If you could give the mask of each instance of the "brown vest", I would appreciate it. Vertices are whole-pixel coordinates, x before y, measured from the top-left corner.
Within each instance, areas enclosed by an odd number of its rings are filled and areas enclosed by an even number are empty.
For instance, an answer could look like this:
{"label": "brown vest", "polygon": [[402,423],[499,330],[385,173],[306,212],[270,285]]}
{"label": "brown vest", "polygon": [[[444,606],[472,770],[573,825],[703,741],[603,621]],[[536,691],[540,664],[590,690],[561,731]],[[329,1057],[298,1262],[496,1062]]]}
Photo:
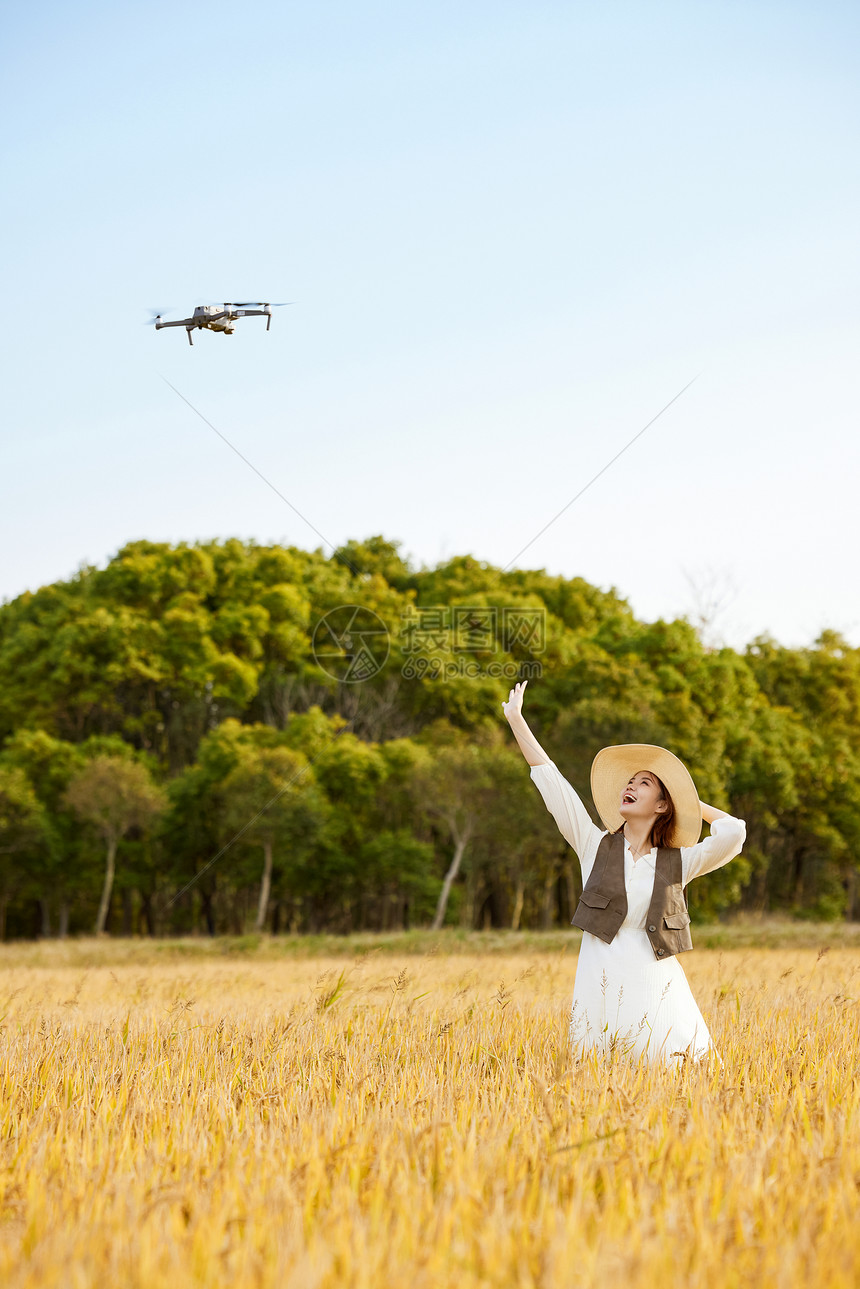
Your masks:
{"label": "brown vest", "polygon": [[[571,923],[607,942],[611,943],[624,920],[628,909],[624,873],[624,841],[622,831],[606,834],[600,842],[593,867]],[[682,866],[680,848],[658,848],[653,890],[646,920],[646,931],[656,958],[660,959],[693,949],[689,927],[690,921],[682,880]]]}

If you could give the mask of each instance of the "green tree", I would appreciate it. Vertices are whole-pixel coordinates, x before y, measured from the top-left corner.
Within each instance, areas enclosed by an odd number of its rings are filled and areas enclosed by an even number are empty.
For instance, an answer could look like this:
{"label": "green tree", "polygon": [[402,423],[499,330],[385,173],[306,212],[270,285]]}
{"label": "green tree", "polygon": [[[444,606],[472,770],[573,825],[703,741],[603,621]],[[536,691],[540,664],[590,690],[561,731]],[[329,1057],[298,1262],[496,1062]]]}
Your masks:
{"label": "green tree", "polygon": [[120,841],[134,828],[144,829],[151,826],[163,813],[166,803],[163,792],[152,780],[145,766],[140,763],[121,756],[100,755],[95,757],[72,777],[65,795],[67,804],[101,836],[106,848],[105,874],[95,927],[95,935],[104,933],[115,874],[117,849]]}
{"label": "green tree", "polygon": [[[439,722],[433,730],[430,757],[416,767],[412,789],[419,810],[439,828],[453,850],[440,890],[432,923],[433,930],[443,926],[453,884],[459,873],[469,846],[480,830],[492,793],[492,756],[480,741],[461,735],[455,731],[447,732],[444,723]],[[452,742],[440,742],[448,736]]]}
{"label": "green tree", "polygon": [[245,845],[259,846],[264,854],[254,930],[261,931],[265,928],[272,885],[276,849],[284,858],[283,867],[294,872],[317,840],[326,818],[325,802],[315,786],[308,762],[304,756],[285,747],[253,748],[245,746],[242,750],[237,764],[224,780],[222,787],[225,840],[234,837]]}

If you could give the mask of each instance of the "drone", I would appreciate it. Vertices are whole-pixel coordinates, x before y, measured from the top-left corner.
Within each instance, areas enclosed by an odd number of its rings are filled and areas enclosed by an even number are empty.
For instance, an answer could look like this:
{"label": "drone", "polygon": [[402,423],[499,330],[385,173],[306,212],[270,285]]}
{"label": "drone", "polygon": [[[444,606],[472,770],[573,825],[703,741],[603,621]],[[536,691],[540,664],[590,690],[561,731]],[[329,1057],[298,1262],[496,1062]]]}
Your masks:
{"label": "drone", "polygon": [[206,329],[228,335],[233,334],[237,318],[249,316],[267,316],[266,331],[270,329],[273,307],[283,307],[291,302],[276,304],[256,302],[230,303],[202,305],[195,306],[192,317],[174,321],[164,321],[159,312],[150,320],[157,330],[172,327],[186,327],[189,344],[193,346],[192,331]]}

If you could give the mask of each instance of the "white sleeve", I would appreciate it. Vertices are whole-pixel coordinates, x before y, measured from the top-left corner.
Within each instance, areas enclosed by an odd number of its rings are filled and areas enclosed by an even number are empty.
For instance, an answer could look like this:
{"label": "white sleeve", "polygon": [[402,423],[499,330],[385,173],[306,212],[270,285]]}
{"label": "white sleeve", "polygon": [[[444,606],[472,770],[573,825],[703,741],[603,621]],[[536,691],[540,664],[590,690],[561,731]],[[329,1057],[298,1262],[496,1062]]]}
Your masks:
{"label": "white sleeve", "polygon": [[531,766],[531,777],[538,789],[548,810],[553,817],[563,837],[573,847],[582,862],[589,841],[599,840],[603,831],[596,827],[575,790],[563,776],[553,762]]}
{"label": "white sleeve", "polygon": [[722,867],[735,857],[740,854],[746,837],[745,821],[726,815],[715,819],[710,826],[711,835],[694,846],[681,848],[682,868],[682,880],[684,885],[694,878]]}

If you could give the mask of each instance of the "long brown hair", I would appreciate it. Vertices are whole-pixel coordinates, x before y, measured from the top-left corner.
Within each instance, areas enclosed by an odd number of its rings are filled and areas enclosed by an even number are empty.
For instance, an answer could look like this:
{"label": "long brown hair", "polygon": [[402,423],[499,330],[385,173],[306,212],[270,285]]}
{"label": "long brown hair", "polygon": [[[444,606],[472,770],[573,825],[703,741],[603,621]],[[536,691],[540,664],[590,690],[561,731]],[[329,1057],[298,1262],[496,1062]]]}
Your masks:
{"label": "long brown hair", "polygon": [[661,796],[667,803],[667,809],[659,814],[652,829],[651,837],[654,845],[659,848],[670,847],[675,825],[675,808],[670,794],[660,779],[655,774],[654,777],[660,789]]}

